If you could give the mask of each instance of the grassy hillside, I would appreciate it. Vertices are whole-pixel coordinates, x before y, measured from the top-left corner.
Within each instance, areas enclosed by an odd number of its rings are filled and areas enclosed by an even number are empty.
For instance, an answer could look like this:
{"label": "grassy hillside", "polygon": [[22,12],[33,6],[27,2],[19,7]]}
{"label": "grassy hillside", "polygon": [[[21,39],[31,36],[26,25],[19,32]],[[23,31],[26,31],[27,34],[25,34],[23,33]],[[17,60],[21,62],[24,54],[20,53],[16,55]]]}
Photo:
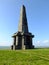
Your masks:
{"label": "grassy hillside", "polygon": [[0,65],[49,65],[49,49],[34,49],[30,50],[18,50],[14,51],[10,50],[0,50]]}

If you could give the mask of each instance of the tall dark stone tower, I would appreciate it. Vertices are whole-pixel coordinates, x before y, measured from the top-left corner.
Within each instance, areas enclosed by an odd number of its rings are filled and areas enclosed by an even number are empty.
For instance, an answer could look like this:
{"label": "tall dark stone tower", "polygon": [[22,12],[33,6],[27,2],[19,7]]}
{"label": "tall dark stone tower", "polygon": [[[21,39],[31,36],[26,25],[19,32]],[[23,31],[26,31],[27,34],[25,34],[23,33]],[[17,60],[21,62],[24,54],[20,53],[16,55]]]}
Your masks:
{"label": "tall dark stone tower", "polygon": [[11,47],[12,50],[21,49],[30,49],[34,48],[34,45],[32,45],[32,38],[35,36],[33,35],[28,31],[28,27],[26,14],[26,10],[24,4],[21,8],[20,17],[18,28],[18,32],[16,34],[15,32],[13,36],[12,36],[14,40],[13,41],[13,45]]}

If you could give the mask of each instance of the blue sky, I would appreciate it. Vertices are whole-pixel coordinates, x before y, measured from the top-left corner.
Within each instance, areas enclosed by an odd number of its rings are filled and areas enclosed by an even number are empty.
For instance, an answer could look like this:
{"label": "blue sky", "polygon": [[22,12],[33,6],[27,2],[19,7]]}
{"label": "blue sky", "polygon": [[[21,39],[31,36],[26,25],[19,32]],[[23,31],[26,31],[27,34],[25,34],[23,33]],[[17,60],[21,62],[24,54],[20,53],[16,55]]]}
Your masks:
{"label": "blue sky", "polygon": [[18,26],[20,15],[20,9],[22,5],[25,5],[26,9],[27,17],[28,22],[29,32],[33,32],[31,33],[35,35],[35,36],[33,40],[33,44],[36,46],[49,46],[49,0],[0,0],[0,46],[8,46],[12,45],[13,40],[11,36],[14,35],[12,34],[18,31]]}

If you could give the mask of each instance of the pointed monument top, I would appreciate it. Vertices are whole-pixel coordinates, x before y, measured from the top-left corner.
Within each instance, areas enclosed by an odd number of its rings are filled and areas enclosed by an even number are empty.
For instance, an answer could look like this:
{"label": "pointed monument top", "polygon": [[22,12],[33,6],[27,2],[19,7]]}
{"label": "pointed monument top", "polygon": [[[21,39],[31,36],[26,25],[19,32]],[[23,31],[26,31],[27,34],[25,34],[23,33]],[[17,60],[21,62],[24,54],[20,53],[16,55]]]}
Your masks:
{"label": "pointed monument top", "polygon": [[21,6],[25,8],[25,6],[23,5]]}
{"label": "pointed monument top", "polygon": [[20,14],[20,18],[19,22],[18,31],[21,32],[28,33],[28,27],[26,14],[26,10],[24,5],[22,5]]}

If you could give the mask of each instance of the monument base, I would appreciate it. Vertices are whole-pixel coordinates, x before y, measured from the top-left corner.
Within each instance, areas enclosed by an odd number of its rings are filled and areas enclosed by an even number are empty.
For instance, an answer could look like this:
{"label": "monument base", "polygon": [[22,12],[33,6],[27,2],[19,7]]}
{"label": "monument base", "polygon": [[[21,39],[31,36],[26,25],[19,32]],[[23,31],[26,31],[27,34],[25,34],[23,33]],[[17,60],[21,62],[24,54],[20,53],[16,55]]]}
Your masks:
{"label": "monument base", "polygon": [[12,45],[11,48],[12,50],[21,49],[21,46]]}
{"label": "monument base", "polygon": [[15,50],[22,49],[22,50],[29,49],[34,49],[34,45],[30,46],[26,45],[22,46],[24,47],[13,45],[11,46],[11,50]]}

